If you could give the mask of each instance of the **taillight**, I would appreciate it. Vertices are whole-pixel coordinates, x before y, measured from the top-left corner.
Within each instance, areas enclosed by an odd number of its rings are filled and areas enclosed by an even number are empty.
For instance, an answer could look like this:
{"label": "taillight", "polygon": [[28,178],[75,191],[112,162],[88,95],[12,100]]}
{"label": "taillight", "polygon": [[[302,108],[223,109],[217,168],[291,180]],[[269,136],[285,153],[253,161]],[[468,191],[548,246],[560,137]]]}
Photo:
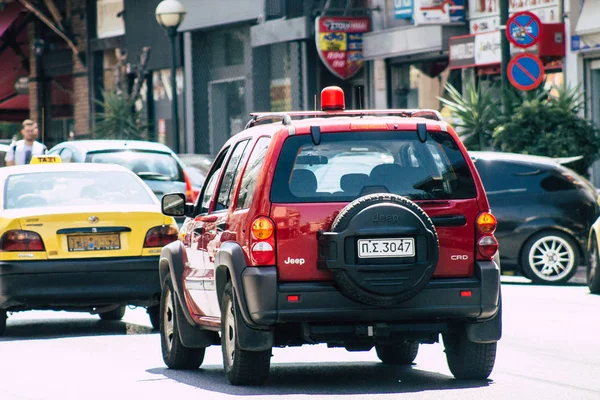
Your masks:
{"label": "taillight", "polygon": [[167,245],[178,239],[178,230],[175,226],[169,225],[164,225],[160,226],[154,227],[147,232],[144,243],[144,248],[151,247],[162,247]]}
{"label": "taillight", "polygon": [[259,265],[272,265],[275,261],[275,247],[274,224],[268,217],[258,217],[253,221],[251,230],[250,253],[252,260]]}
{"label": "taillight", "polygon": [[1,251],[45,251],[45,247],[40,235],[35,232],[22,230],[12,230],[5,232],[0,240],[0,247]]}
{"label": "taillight", "polygon": [[478,250],[479,255],[483,258],[487,260],[491,260],[495,255],[498,250],[498,242],[494,236],[490,235],[491,236],[484,236],[480,238],[477,244]]}
{"label": "taillight", "polygon": [[495,217],[489,212],[485,212],[480,214],[477,218],[476,224],[479,231],[484,234],[493,234],[497,226],[497,222]]}
{"label": "taillight", "polygon": [[184,172],[184,179],[186,187],[186,192],[185,190],[186,198],[186,203],[194,203],[195,201],[193,186],[189,177],[187,173]]}
{"label": "taillight", "polygon": [[477,234],[477,251],[478,255],[477,259],[482,260],[490,260],[494,257],[498,250],[498,242],[493,234],[497,227],[497,219],[489,212],[484,212],[479,214],[476,220]]}

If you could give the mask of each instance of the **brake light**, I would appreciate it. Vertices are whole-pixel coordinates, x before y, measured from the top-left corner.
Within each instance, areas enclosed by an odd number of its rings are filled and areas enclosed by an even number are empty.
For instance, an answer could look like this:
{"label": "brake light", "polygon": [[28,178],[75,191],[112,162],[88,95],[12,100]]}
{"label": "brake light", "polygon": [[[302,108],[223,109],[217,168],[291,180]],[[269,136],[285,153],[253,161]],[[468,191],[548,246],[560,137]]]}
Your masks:
{"label": "brake light", "polygon": [[171,225],[164,225],[160,226],[154,227],[147,232],[144,243],[144,248],[153,247],[162,247],[167,245],[178,239],[178,230],[175,226]]}
{"label": "brake light", "polygon": [[194,203],[196,199],[194,195],[194,193],[193,186],[189,177],[187,173],[184,170],[184,179],[186,187],[186,192],[185,190],[186,198],[186,203]]}
{"label": "brake light", "polygon": [[252,233],[250,241],[250,254],[253,261],[258,265],[272,265],[275,261],[275,249],[274,224],[268,217],[257,217],[252,224]]}
{"label": "brake light", "polygon": [[498,250],[498,243],[495,237],[490,235],[491,236],[484,236],[480,238],[477,245],[479,254],[485,259],[490,260],[493,258]]}
{"label": "brake light", "polygon": [[9,252],[14,251],[45,251],[45,247],[40,235],[35,232],[22,230],[12,230],[5,232],[0,240],[0,250]]}
{"label": "brake light", "polygon": [[484,212],[479,215],[476,222],[477,226],[480,232],[486,234],[492,234],[496,230],[497,224],[496,218],[492,214],[488,212]]}

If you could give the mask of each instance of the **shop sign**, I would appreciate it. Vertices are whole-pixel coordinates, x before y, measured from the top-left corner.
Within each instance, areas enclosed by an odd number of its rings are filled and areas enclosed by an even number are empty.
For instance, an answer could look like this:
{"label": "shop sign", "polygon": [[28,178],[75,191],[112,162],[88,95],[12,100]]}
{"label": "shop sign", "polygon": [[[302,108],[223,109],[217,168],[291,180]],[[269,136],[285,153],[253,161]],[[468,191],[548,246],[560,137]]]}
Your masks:
{"label": "shop sign", "polygon": [[449,65],[451,69],[468,67],[475,65],[475,53],[474,48],[475,44],[473,35],[467,35],[463,36],[459,36],[450,38],[449,45]]}
{"label": "shop sign", "polygon": [[449,45],[449,67],[452,69],[497,64],[501,62],[500,31],[488,32],[475,35],[469,35],[454,37],[450,38]]}
{"label": "shop sign", "polygon": [[411,19],[413,15],[414,0],[394,0],[394,10],[396,19]]}
{"label": "shop sign", "polygon": [[583,36],[577,35],[571,35],[571,51],[582,51],[594,49],[600,49],[600,35],[591,35],[593,36],[587,35]]}
{"label": "shop sign", "polygon": [[465,21],[465,0],[417,0],[413,17],[416,25],[429,24],[445,24]]}
{"label": "shop sign", "polygon": [[[499,0],[469,0],[470,19],[469,19],[470,33],[474,34],[489,31],[498,30],[500,25],[499,20]],[[538,16],[542,23],[556,23],[560,22],[559,5],[559,0],[509,0],[509,16],[515,13],[527,10]]]}
{"label": "shop sign", "polygon": [[362,44],[363,34],[370,31],[370,18],[348,17],[317,17],[315,22],[316,32],[316,38],[318,54],[325,65],[333,74],[342,79],[347,79],[354,75],[359,71],[363,64],[363,57]]}
{"label": "shop sign", "polygon": [[21,76],[16,79],[16,80],[14,84],[14,88],[16,93],[20,95],[25,94],[29,94],[29,77],[27,76]]}

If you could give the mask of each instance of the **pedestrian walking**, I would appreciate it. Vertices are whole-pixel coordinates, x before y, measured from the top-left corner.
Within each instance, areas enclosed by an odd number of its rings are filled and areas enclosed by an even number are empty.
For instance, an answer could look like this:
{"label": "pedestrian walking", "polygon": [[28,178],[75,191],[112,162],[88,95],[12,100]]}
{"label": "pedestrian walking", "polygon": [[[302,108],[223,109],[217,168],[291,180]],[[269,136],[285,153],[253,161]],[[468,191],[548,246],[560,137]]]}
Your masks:
{"label": "pedestrian walking", "polygon": [[30,164],[32,156],[43,155],[46,153],[47,149],[45,145],[37,141],[38,135],[38,131],[37,124],[29,119],[23,120],[21,134],[22,132],[23,139],[12,144],[6,154],[5,158],[6,166]]}

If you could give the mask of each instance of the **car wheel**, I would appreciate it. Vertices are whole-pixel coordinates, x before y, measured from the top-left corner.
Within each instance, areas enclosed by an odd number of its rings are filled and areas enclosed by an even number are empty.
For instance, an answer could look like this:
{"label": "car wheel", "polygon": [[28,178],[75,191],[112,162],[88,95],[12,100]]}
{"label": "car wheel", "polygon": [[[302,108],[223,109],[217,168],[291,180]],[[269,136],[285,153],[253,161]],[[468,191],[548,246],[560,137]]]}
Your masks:
{"label": "car wheel", "polygon": [[591,241],[590,258],[589,262],[587,266],[587,272],[586,276],[587,280],[587,284],[591,293],[596,294],[600,294],[600,258],[597,239],[595,235],[593,235]]}
{"label": "car wheel", "polygon": [[0,310],[0,336],[4,336],[5,332],[6,332],[7,320],[7,314],[5,310],[1,309]]}
{"label": "car wheel", "polygon": [[168,368],[173,369],[197,369],[202,364],[205,354],[205,348],[191,348],[184,346],[180,339],[179,332],[179,324],[187,321],[178,321],[177,317],[176,308],[179,306],[174,292],[170,275],[167,276],[161,290],[160,315],[160,328],[161,346],[163,359]]}
{"label": "car wheel", "polygon": [[156,305],[147,308],[147,312],[152,326],[154,330],[159,330],[160,328],[160,305]]}
{"label": "car wheel", "polygon": [[402,343],[393,345],[376,345],[376,352],[378,357],[384,364],[395,365],[410,365],[415,359],[418,353],[419,347],[419,342],[406,341]]}
{"label": "car wheel", "polygon": [[535,283],[548,284],[559,284],[566,283],[576,272],[579,262],[579,254],[575,241],[569,236],[561,232],[551,231],[538,233],[528,240],[522,252],[521,263],[525,275]]}
{"label": "car wheel", "polygon": [[243,323],[240,319],[239,310],[233,294],[231,282],[228,282],[224,290],[221,307],[222,314],[221,319],[222,330],[221,333],[221,340],[224,370],[229,382],[234,385],[259,385],[265,383],[268,377],[270,366],[271,350],[259,351],[249,351],[243,350],[239,347],[237,335],[238,329],[238,323]]}
{"label": "car wheel", "polygon": [[492,372],[495,362],[497,346],[497,342],[487,343],[479,343],[471,342],[467,336],[466,330],[463,329],[459,332],[443,334],[443,340],[448,366],[450,370],[456,379],[487,379]]}
{"label": "car wheel", "polygon": [[107,321],[117,321],[121,320],[124,316],[126,311],[126,306],[120,306],[110,311],[101,313],[98,314],[100,318],[101,319]]}
{"label": "car wheel", "polygon": [[[435,270],[439,255],[439,245],[436,230],[428,215],[415,203],[406,197],[387,193],[377,193],[358,198],[343,208],[332,223],[331,232],[336,235],[323,235],[319,244],[323,255],[333,247],[335,251],[334,262],[330,253],[322,260],[331,271],[334,280],[342,293],[347,297],[360,303],[382,307],[391,307],[396,306],[418,294],[428,283]],[[381,237],[384,231],[386,237],[412,239],[413,256],[383,257],[361,257],[359,246],[363,246],[359,240],[371,241]],[[331,239],[334,243],[325,243]]]}

